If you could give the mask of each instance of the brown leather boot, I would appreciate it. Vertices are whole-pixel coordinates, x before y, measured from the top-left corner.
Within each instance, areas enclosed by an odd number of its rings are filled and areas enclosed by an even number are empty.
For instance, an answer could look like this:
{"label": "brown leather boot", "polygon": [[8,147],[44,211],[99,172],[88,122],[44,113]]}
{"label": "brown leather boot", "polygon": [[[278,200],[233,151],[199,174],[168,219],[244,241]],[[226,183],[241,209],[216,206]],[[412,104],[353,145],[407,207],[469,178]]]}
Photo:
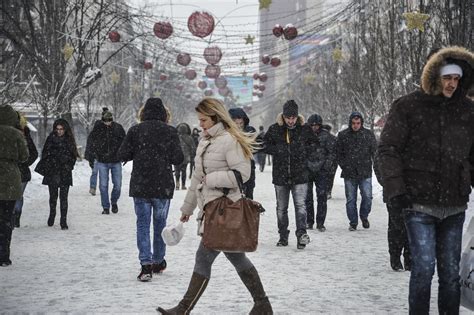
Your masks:
{"label": "brown leather boot", "polygon": [[268,297],[267,297],[257,271],[254,266],[250,269],[239,272],[239,276],[251,294],[254,301],[254,305],[252,309],[249,314],[252,315],[259,315],[263,314],[267,315],[270,314],[274,314],[270,303]]}
{"label": "brown leather boot", "polygon": [[157,308],[157,311],[165,315],[184,315],[189,314],[203,293],[207,286],[209,279],[201,275],[194,272],[188,287],[188,289],[183,298],[178,305],[173,308],[169,309],[164,309],[160,307]]}

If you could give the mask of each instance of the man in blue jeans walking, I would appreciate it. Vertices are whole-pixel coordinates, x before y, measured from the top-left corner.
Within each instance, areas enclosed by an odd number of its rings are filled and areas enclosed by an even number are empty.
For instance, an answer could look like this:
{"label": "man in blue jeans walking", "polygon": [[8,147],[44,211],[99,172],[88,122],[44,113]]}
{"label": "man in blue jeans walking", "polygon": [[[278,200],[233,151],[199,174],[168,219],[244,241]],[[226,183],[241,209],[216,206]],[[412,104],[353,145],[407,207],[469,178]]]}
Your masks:
{"label": "man in blue jeans walking", "polygon": [[[166,123],[168,116],[160,98],[150,98],[146,102],[139,115],[140,123],[130,128],[118,154],[122,161],[128,161],[133,160],[133,168],[130,183],[130,196],[133,197],[137,219],[137,245],[139,252],[139,258],[141,266],[141,271],[137,278],[140,281],[151,281],[153,273],[161,273],[167,266],[165,258],[166,246],[161,236],[162,231],[166,224],[170,204],[175,188],[175,184],[171,165],[180,165],[184,159],[177,130]],[[151,218],[153,218],[153,248],[150,239],[150,228]]]}
{"label": "man in blue jeans walking", "polygon": [[[92,167],[97,168],[99,176],[99,187],[102,207],[103,209],[102,214],[109,214],[111,209],[113,213],[118,213],[118,207],[117,203],[121,193],[122,175],[122,166],[120,160],[117,155],[117,152],[120,147],[125,136],[125,132],[122,126],[118,123],[114,122],[112,113],[104,106],[101,121],[97,122],[88,138],[88,142],[86,146],[88,150],[87,156]],[[109,199],[109,172],[111,174],[113,189]]]}
{"label": "man in blue jeans walking", "polygon": [[436,265],[439,279],[438,298],[438,314],[459,314],[460,298],[459,268],[463,225],[471,188],[474,184],[474,105],[466,96],[467,92],[474,87],[474,54],[466,49],[455,46],[445,48],[432,53],[423,69],[421,77],[421,89],[400,98],[393,103],[381,136],[378,152],[378,157],[385,195],[390,201],[393,210],[404,214],[409,246],[412,258],[409,291],[409,314],[429,314],[430,306],[431,284]]}
{"label": "man in blue jeans walking", "polygon": [[[346,201],[346,210],[349,221],[349,231],[356,231],[358,224],[358,217],[362,222],[362,226],[367,230],[370,226],[368,217],[371,210],[372,202],[372,168],[377,146],[375,135],[371,130],[364,128],[362,114],[358,112],[353,112],[349,118],[349,127],[338,134],[336,142],[336,158],[338,163],[342,170],[341,177],[344,178]],[[359,189],[362,197],[359,214],[357,210],[357,190]]]}

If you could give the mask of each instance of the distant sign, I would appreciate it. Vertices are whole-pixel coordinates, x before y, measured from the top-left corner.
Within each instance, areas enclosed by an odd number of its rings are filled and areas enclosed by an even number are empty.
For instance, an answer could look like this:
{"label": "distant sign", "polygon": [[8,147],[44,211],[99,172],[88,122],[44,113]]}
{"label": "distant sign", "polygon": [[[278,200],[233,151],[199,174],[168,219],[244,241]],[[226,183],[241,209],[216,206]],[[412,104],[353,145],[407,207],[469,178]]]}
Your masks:
{"label": "distant sign", "polygon": [[[227,81],[227,87],[232,90],[232,93],[235,100],[236,104],[240,105],[244,105],[251,104],[252,102],[253,82],[253,78],[248,76],[245,77],[241,76],[224,76]],[[213,97],[224,100],[224,96],[219,95],[218,90],[214,83],[214,79],[203,77],[203,80],[208,84],[208,88],[212,89],[213,93]]]}

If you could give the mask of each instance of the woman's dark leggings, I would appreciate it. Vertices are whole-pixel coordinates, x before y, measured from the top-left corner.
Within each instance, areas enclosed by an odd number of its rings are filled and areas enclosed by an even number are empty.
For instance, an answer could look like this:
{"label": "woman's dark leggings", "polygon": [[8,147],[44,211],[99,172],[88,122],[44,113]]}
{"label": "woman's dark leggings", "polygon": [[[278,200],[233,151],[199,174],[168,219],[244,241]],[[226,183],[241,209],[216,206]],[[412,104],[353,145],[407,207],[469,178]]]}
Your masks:
{"label": "woman's dark leggings", "polygon": [[12,232],[13,224],[12,219],[13,211],[15,203],[15,200],[0,200],[0,263],[10,262],[10,247]]}
{"label": "woman's dark leggings", "polygon": [[68,197],[69,185],[62,186],[48,185],[50,199],[49,197],[50,210],[50,214],[54,216],[56,214],[56,210],[58,195],[59,193],[60,205],[61,218],[66,218],[68,209]]}

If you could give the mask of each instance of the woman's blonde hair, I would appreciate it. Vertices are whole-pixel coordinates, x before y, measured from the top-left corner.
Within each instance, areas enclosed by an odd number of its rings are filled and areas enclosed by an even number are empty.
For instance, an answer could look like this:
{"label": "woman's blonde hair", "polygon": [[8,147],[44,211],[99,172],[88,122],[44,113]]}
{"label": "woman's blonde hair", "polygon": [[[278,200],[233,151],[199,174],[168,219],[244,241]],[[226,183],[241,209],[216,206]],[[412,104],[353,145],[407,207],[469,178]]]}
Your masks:
{"label": "woman's blonde hair", "polygon": [[243,133],[238,126],[234,123],[224,105],[221,101],[214,98],[205,98],[196,106],[195,111],[209,117],[216,123],[221,122],[226,130],[234,137],[241,146],[243,150],[245,158],[252,159],[252,152],[257,149],[257,145],[255,141],[256,135],[249,133]]}

